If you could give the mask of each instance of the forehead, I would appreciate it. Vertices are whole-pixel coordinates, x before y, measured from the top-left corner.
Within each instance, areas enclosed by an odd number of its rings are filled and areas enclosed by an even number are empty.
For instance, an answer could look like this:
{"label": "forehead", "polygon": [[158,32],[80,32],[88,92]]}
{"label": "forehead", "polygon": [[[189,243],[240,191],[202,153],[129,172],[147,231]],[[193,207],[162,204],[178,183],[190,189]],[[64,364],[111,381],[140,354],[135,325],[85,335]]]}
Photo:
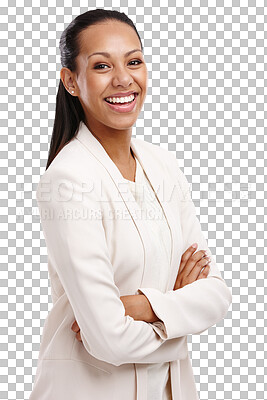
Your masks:
{"label": "forehead", "polygon": [[128,50],[135,48],[142,48],[138,37],[135,31],[132,27],[125,23],[118,21],[110,20],[112,21],[103,21],[91,26],[90,26],[81,32],[79,37],[80,49],[80,54],[88,54],[97,51],[105,51],[118,54],[121,50],[122,54],[123,54]]}

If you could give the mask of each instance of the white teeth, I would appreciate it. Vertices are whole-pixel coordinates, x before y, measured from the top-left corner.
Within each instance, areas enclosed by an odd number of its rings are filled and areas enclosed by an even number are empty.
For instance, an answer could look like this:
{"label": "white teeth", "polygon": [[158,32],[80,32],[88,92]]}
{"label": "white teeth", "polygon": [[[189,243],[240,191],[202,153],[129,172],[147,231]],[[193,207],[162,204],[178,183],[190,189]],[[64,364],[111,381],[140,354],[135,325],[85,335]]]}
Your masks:
{"label": "white teeth", "polygon": [[132,95],[131,95],[127,97],[119,97],[107,98],[105,99],[109,102],[116,103],[125,103],[133,101],[134,97],[135,97],[133,93]]}

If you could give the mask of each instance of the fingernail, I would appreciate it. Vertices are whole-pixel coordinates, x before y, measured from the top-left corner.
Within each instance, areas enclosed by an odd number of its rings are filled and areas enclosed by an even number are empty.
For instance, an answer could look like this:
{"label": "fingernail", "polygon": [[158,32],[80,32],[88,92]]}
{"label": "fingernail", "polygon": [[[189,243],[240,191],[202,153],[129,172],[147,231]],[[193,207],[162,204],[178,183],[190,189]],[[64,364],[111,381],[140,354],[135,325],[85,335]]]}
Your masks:
{"label": "fingernail", "polygon": [[195,243],[190,247],[194,248],[197,248],[197,243]]}

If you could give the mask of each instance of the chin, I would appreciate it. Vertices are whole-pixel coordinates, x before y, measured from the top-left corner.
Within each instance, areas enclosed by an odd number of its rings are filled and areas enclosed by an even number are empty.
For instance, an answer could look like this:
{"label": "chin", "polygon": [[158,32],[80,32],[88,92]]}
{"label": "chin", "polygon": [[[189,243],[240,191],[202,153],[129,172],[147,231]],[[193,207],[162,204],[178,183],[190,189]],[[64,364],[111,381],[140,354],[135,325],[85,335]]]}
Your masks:
{"label": "chin", "polygon": [[117,125],[119,124],[113,125],[107,125],[111,128],[115,130],[122,130],[131,129],[134,125],[135,123],[131,124],[125,124]]}
{"label": "chin", "polygon": [[114,121],[106,124],[105,125],[110,127],[111,128],[120,130],[132,128],[136,122],[137,118],[134,118],[129,116],[128,119],[126,116],[120,117],[119,115],[117,119],[116,117],[116,121],[114,124]]}

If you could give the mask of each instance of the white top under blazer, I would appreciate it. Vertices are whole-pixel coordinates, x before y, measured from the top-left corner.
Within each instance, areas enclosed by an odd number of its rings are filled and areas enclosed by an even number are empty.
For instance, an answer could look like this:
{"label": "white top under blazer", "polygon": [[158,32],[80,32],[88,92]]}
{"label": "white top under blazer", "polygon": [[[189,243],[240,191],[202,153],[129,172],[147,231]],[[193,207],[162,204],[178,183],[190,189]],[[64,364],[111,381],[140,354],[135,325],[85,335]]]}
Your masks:
{"label": "white top under blazer", "polygon": [[[154,246],[155,256],[156,261],[153,265],[153,274],[151,277],[151,285],[162,292],[167,292],[167,284],[170,267],[171,255],[171,237],[170,230],[165,217],[163,210],[158,201],[149,183],[137,158],[135,156],[136,166],[135,181],[126,180],[135,199],[143,211],[143,217],[149,229]],[[150,364],[147,369],[148,379],[147,400],[172,400],[171,393],[169,366],[169,362],[162,362],[164,363]]]}
{"label": "white top under blazer", "polygon": [[[138,203],[120,171],[99,141],[81,120],[74,136],[61,150],[41,177],[36,190],[36,198],[47,249],[47,256],[53,306],[46,317],[43,329],[34,384],[29,400],[148,400],[148,390],[154,382],[149,380],[150,372],[154,375],[158,365],[169,365],[172,400],[199,400],[188,350],[187,335],[200,334],[223,319],[226,315],[232,300],[231,292],[223,278],[202,232],[191,196],[189,184],[173,153],[157,145],[132,137],[130,145],[148,180],[164,212],[171,234],[171,245],[170,260],[166,261],[166,270],[157,267],[158,253],[155,249],[155,239]],[[211,257],[210,268],[207,278],[195,281],[177,290],[173,290],[182,255],[189,246],[194,242]],[[120,296],[145,294],[159,320],[152,323],[134,319],[126,313]],[[82,341],[78,341],[71,327],[75,319],[79,326]],[[162,289],[155,274],[156,269],[165,275],[161,277],[165,282]]]}

